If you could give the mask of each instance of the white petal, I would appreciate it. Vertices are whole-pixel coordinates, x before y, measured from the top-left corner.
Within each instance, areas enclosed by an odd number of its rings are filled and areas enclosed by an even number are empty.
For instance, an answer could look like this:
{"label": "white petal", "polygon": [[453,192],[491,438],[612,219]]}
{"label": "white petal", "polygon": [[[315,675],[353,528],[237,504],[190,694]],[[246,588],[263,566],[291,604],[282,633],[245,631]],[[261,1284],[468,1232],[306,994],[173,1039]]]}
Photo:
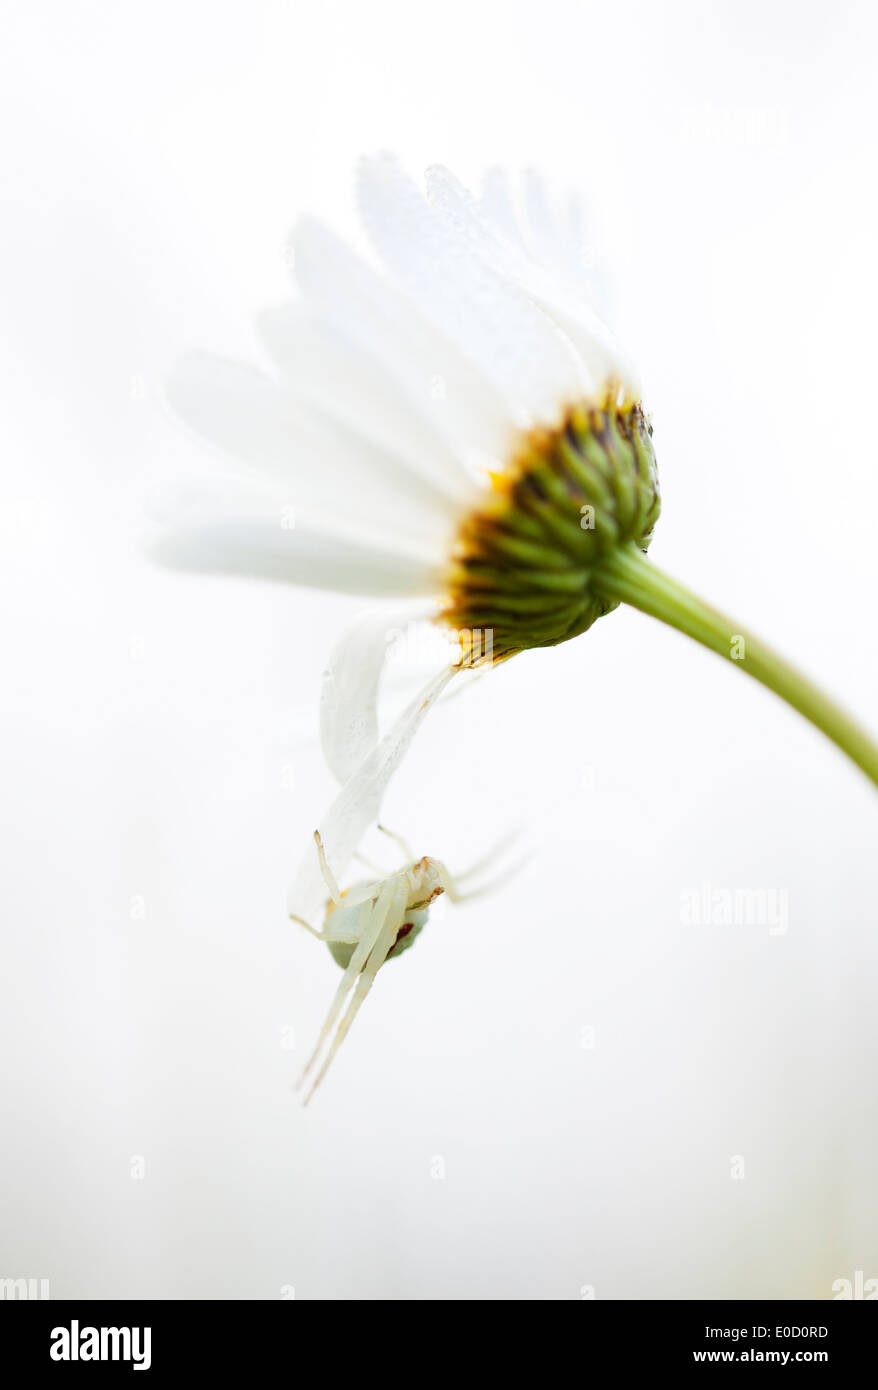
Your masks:
{"label": "white petal", "polygon": [[[528,170],[524,177],[524,204],[527,227],[526,234],[532,257],[554,276],[557,285],[564,281],[573,293],[562,297],[556,293],[556,303],[570,302],[569,313],[573,314],[575,305],[585,305],[592,316],[602,319],[606,303],[606,285],[596,265],[586,258],[585,220],[581,202],[575,194],[568,195],[562,210],[552,209],[542,178],[535,170]],[[622,350],[615,343],[614,356]],[[602,325],[608,335],[610,330]]]}
{"label": "white petal", "polygon": [[440,575],[421,554],[396,551],[366,541],[350,529],[329,529],[293,508],[283,496],[232,482],[196,490],[166,489],[160,516],[155,505],[152,514],[161,525],[145,545],[154,560],[168,567],[192,572],[234,574],[372,596],[415,596],[438,592]]}
{"label": "white petal", "polygon": [[407,460],[313,414],[295,401],[284,385],[250,366],[194,353],[178,362],[167,383],[168,401],[183,420],[206,439],[248,468],[258,480],[284,486],[286,502],[315,516],[325,516],[328,530],[336,525],[386,536],[392,548],[398,534],[402,550],[423,546],[438,558],[446,553],[459,511],[451,499],[408,467]]}
{"label": "white petal", "polygon": [[[529,254],[522,238],[520,225],[506,171],[496,168],[487,172],[483,178],[481,197],[478,204],[481,215],[500,239],[514,246],[523,254]],[[441,166],[433,166],[427,173],[428,189],[432,198],[435,179],[448,172]]]}
{"label": "white petal", "polygon": [[524,177],[524,197],[531,251],[535,260],[550,268],[558,265],[561,252],[561,246],[557,228],[549,209],[545,185],[539,173],[533,169],[528,169]]}
{"label": "white petal", "polygon": [[580,197],[575,192],[565,195],[561,209],[557,216],[558,240],[558,271],[572,283],[581,287],[584,298],[602,322],[609,324],[609,305],[608,282],[600,264],[595,258],[593,246],[589,244],[585,214]]}
{"label": "white petal", "polygon": [[343,635],[331,654],[322,682],[320,709],[320,738],[325,761],[340,783],[346,783],[378,742],[377,695],[389,644],[406,620],[406,615],[393,617],[384,612],[371,612],[361,616]]}
{"label": "white petal", "polygon": [[[511,286],[515,286],[548,314],[574,347],[587,370],[587,389],[600,390],[611,376],[621,381],[633,396],[639,394],[639,380],[632,364],[615,337],[590,306],[580,283],[565,276],[553,274],[524,251],[521,236],[510,238],[498,230],[498,223],[485,217],[481,207],[446,168],[435,166],[427,172],[430,200],[466,237],[474,255]],[[539,240],[545,252],[549,254],[548,212],[538,182],[530,182],[529,211],[539,230]],[[493,214],[497,216],[498,197],[496,185],[492,193]],[[500,221],[512,214],[508,207],[500,216]]]}
{"label": "white petal", "polygon": [[388,686],[395,697],[402,691],[404,699],[410,695],[414,680],[423,680],[423,671],[460,662],[460,650],[453,634],[435,623],[435,603],[414,601],[401,610],[376,609],[362,613],[346,631],[333,650],[323,677],[320,710],[320,737],[325,760],[341,784],[345,784],[378,741],[378,686]]}
{"label": "white petal", "polygon": [[[410,298],[359,260],[327,227],[311,217],[298,223],[293,240],[297,283],[311,310],[341,338],[377,364],[415,411],[427,408],[435,427],[456,457],[470,449],[503,459],[509,446],[513,425],[506,401],[489,379],[480,379],[463,353],[414,305]],[[468,487],[470,475],[463,467],[458,481]]]}
{"label": "white petal", "polygon": [[419,476],[425,496],[447,514],[471,502],[472,479],[460,466],[460,454],[437,407],[435,394],[425,387],[416,393],[405,389],[363,348],[349,344],[330,324],[318,320],[303,304],[290,302],[262,312],[258,321],[261,336],[284,375],[285,387],[303,406],[333,421],[369,446],[399,460],[409,472]]}
{"label": "white petal", "polygon": [[[498,236],[529,258],[538,260],[548,268],[568,276],[575,281],[584,271],[585,229],[581,202],[576,194],[567,195],[561,217],[552,214],[541,176],[534,170],[525,175],[525,208],[519,213],[516,197],[505,170],[495,168],[488,171],[482,181],[480,197],[475,201],[479,214]],[[447,170],[436,171],[447,175]]]}
{"label": "white petal", "polygon": [[391,155],[360,161],[358,183],[358,199],[363,219],[379,255],[429,315],[489,379],[495,382],[524,428],[536,422],[555,423],[565,401],[582,395],[585,388],[578,358],[550,318],[511,281],[500,280],[490,263],[474,254],[464,227],[429,204]]}
{"label": "white petal", "polygon": [[[365,832],[378,820],[385,791],[426,714],[454,674],[455,667],[447,667],[438,673],[407,707],[389,732],[373,749],[341,791],[319,827],[329,865],[338,880],[342,877]],[[314,843],[308,846],[290,892],[289,910],[318,927],[322,924],[322,908],[328,896],[319,868]]]}

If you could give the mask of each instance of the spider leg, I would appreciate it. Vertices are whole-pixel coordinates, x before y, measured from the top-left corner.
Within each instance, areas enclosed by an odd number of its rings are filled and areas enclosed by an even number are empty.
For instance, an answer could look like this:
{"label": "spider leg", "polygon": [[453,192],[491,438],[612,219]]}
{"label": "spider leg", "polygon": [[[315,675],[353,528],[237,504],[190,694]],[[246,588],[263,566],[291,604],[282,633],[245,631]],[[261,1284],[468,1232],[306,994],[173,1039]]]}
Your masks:
{"label": "spider leg", "polygon": [[[454,878],[445,868],[443,878],[443,887],[450,900],[455,903],[467,902],[483,896],[491,892],[512,876],[520,872],[533,856],[534,850],[519,859],[512,869],[502,869],[492,877],[471,887],[464,887],[461,877]],[[475,870],[471,869],[465,879]]]}
{"label": "spider leg", "polygon": [[380,969],[394,944],[400,923],[404,918],[408,894],[407,884],[403,881],[395,886],[392,898],[382,919],[378,936],[358,981],[346,1012],[340,1022],[330,1049],[313,1083],[304,1103],[307,1105],[326,1073],[336,1053],[347,1034]]}
{"label": "spider leg", "polygon": [[460,885],[460,880],[453,877],[446,871],[443,880],[443,889],[451,903],[460,904],[475,899],[487,892],[502,878],[502,874],[489,881],[487,885],[474,888],[464,891]]}
{"label": "spider leg", "polygon": [[[321,871],[332,900],[334,904],[339,905],[341,898],[336,880],[328,864],[321,836],[319,830],[314,830],[314,837]],[[313,935],[318,939],[327,940],[325,933],[316,929],[302,917],[294,913],[289,913],[290,918],[306,928]]]}
{"label": "spider leg", "polygon": [[346,999],[357,977],[363,969],[377,941],[385,921],[394,890],[394,879],[384,884],[373,906],[367,925],[344,973],[314,1049],[301,1074],[297,1087],[301,1087],[314,1064],[341,1012]]}
{"label": "spider leg", "polygon": [[359,852],[356,852],[353,857],[381,879],[388,877],[387,871],[366,856]]}
{"label": "spider leg", "polygon": [[415,862],[416,858],[406,840],[400,835],[394,832],[383,825],[378,824],[377,828],[398,844],[402,850],[404,857],[411,862]]}
{"label": "spider leg", "polygon": [[319,830],[315,830],[314,835],[321,872],[330,894],[331,899],[336,905],[341,901],[341,897],[336,880],[328,864],[321,836]]}
{"label": "spider leg", "polygon": [[525,831],[525,825],[520,823],[506,832],[486,851],[466,869],[455,877],[456,884],[461,888],[467,879],[478,873],[494,861],[500,855],[511,850],[514,845],[520,841]]}
{"label": "spider leg", "polygon": [[289,913],[290,919],[305,927],[313,936],[320,940],[325,940],[326,938],[323,932],[315,928],[303,918],[293,913]]}

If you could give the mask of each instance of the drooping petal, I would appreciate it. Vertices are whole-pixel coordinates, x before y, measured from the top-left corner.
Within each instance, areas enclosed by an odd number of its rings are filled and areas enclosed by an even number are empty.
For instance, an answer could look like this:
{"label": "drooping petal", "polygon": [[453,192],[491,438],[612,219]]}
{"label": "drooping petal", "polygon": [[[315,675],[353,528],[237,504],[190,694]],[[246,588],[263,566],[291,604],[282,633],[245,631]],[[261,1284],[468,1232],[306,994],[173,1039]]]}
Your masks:
{"label": "drooping petal", "polygon": [[346,783],[378,742],[377,698],[381,676],[387,657],[388,647],[406,616],[396,620],[384,612],[368,612],[348,628],[334,648],[323,676],[320,705],[320,738],[325,761],[340,783]]}
{"label": "drooping petal", "polygon": [[[382,801],[388,785],[427,713],[455,673],[455,667],[444,667],[409,704],[386,735],[374,747],[342,789],[319,826],[321,836],[329,865],[338,880],[342,877],[365,832],[378,820]],[[290,891],[289,906],[291,912],[316,926],[322,918],[321,910],[327,898],[327,891],[321,875],[315,848],[312,842],[307,848]]]}

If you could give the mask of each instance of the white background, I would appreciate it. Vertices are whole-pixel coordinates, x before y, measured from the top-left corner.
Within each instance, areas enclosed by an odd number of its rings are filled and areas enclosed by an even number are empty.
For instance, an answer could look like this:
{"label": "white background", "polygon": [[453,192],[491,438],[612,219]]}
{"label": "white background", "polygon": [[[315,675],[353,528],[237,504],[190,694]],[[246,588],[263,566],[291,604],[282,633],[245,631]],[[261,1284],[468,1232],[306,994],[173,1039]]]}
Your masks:
{"label": "white background", "polygon": [[[304,1298],[542,1298],[830,1296],[834,1279],[878,1275],[875,794],[860,773],[795,715],[732,668],[635,612],[619,611],[577,642],[517,659],[429,718],[385,808],[422,851],[463,864],[523,813],[542,841],[538,855],[508,888],[468,908],[438,910],[415,949],[383,973],[314,1105],[302,1112],[291,1086],[338,978],[327,952],[285,920],[286,882],[333,790],[312,736],[319,673],[356,600],[154,570],[138,553],[138,497],[158,476],[185,475],[199,451],[170,421],[158,396],[164,370],[188,346],[251,355],[253,311],[286,291],[283,239],[298,212],[313,209],[353,236],[352,165],[360,151],[394,148],[414,172],[438,159],[470,181],[492,163],[537,164],[587,197],[622,332],[642,367],[665,496],[653,559],[761,631],[874,726],[877,472],[873,421],[877,271],[875,8],[864,3],[389,3],[50,3],[5,4],[0,110],[2,136],[3,632],[2,1020],[4,1139],[0,1164],[0,1277],[49,1277],[52,1295]],[[683,924],[681,895],[701,886],[787,890],[790,928]]]}

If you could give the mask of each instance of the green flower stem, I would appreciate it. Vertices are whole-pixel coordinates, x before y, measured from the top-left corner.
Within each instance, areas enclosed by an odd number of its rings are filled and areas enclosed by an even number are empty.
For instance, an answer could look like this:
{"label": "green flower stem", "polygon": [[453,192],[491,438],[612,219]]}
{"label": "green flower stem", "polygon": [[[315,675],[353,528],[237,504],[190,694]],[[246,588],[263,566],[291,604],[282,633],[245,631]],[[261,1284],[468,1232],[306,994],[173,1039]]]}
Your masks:
{"label": "green flower stem", "polygon": [[730,661],[786,701],[828,737],[878,786],[878,747],[845,711],[828,699],[819,689],[767,646],[658,569],[633,545],[614,547],[604,554],[592,572],[590,588],[596,594],[626,603],[674,627]]}

